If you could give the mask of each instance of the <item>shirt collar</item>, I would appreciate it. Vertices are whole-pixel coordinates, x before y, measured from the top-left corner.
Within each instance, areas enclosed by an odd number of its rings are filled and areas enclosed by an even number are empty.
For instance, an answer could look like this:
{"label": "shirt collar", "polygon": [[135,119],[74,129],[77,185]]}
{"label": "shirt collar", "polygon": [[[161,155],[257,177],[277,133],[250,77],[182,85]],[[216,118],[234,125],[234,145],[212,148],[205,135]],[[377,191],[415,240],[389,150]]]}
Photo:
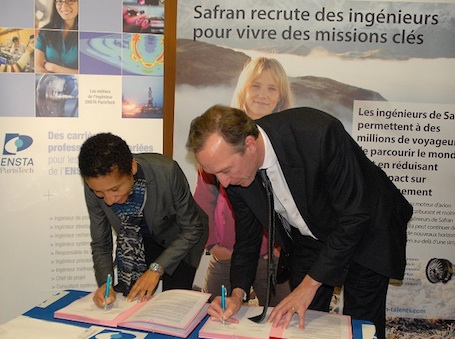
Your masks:
{"label": "shirt collar", "polygon": [[259,131],[263,139],[264,143],[264,160],[262,166],[258,169],[266,169],[271,167],[277,164],[278,160],[272,145],[268,136],[264,130],[258,125]]}

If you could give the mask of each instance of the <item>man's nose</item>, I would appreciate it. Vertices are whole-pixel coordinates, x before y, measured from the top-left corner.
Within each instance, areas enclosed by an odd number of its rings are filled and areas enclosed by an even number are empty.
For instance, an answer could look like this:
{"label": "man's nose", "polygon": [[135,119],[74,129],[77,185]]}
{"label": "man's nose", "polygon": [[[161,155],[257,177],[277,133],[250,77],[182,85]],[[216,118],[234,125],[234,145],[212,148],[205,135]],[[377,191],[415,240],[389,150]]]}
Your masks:
{"label": "man's nose", "polygon": [[230,179],[228,175],[224,174],[221,173],[216,175],[218,179],[218,180],[223,187],[228,187],[230,183]]}

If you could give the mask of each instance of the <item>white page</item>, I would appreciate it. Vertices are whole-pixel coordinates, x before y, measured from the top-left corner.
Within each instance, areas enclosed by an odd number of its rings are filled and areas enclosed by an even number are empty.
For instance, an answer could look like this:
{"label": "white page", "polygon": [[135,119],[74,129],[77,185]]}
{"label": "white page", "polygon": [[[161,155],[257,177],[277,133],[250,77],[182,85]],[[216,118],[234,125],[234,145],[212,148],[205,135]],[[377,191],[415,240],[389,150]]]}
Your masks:
{"label": "white page", "polygon": [[[352,339],[351,320],[349,316],[339,315],[322,312],[307,310],[305,318],[305,329],[299,329],[299,322],[297,313],[294,315],[287,329],[283,329],[279,326],[274,328],[270,323],[265,322],[257,324],[248,319],[262,312],[262,307],[256,307],[242,306],[238,313],[233,317],[239,320],[239,324],[225,323],[224,326],[221,322],[208,320],[204,325],[199,334],[202,338],[230,338],[234,337],[243,338],[262,338],[267,339],[271,337],[293,339],[301,338],[310,339]],[[267,314],[267,318],[274,308],[269,308]]]}
{"label": "white page", "polygon": [[[206,338],[205,334],[210,333],[217,334],[212,337],[214,338],[219,337],[232,338],[240,337],[251,338],[259,338],[268,339],[272,328],[272,324],[264,323],[258,324],[248,319],[261,313],[262,311],[262,307],[244,307],[242,306],[237,314],[233,317],[239,321],[238,324],[227,322],[224,324],[218,321],[207,320],[199,334],[200,337]],[[271,310],[269,310],[268,315],[270,314]]]}
{"label": "white page", "polygon": [[93,301],[93,292],[81,298],[76,300],[67,306],[57,311],[55,315],[62,314],[69,314],[83,318],[87,318],[100,320],[107,321],[111,321],[118,317],[122,313],[136,306],[137,302],[135,301],[128,303],[125,297],[120,293],[116,293],[116,301],[110,305],[106,310],[95,305]]}
{"label": "white page", "polygon": [[371,324],[362,324],[362,338],[365,339],[372,339],[376,338],[375,336],[376,332],[375,325]]}
{"label": "white page", "polygon": [[153,323],[166,326],[179,328],[183,329],[187,327],[203,307],[206,303],[210,295],[205,293],[187,290],[169,290],[154,296],[152,300],[132,315],[125,321],[123,326],[127,326],[128,322],[140,322],[138,321]]}
{"label": "white page", "polygon": [[73,338],[77,338],[85,332],[87,328],[37,319],[26,316],[19,316],[6,323],[0,325],[0,339],[7,339],[29,338],[38,339],[52,339]]}
{"label": "white page", "polygon": [[288,328],[283,331],[282,337],[289,339],[297,338],[314,339],[318,339],[322,338],[327,339],[351,339],[352,337],[350,317],[322,312],[307,310],[305,317],[305,325],[303,330],[299,328],[299,319],[297,314],[294,315]]}

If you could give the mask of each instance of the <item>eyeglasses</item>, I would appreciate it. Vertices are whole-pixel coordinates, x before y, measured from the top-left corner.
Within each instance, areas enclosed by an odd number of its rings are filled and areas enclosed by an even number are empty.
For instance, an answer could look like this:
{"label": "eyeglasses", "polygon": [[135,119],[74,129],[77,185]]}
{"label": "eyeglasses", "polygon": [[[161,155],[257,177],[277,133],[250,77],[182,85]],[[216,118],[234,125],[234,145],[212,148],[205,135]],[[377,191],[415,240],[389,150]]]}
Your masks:
{"label": "eyeglasses", "polygon": [[79,0],[55,0],[55,4],[59,6],[61,6],[65,3],[66,5],[70,6],[77,2]]}

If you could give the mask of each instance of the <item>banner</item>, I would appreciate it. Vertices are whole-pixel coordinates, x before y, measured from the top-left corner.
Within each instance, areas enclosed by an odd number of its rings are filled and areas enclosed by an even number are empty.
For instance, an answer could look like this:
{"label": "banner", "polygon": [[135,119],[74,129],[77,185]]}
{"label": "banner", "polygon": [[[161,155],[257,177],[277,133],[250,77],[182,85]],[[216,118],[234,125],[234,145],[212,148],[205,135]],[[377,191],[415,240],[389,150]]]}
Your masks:
{"label": "banner", "polygon": [[455,315],[453,273],[455,229],[454,218],[455,210],[453,174],[455,170],[454,124],[455,104],[455,38],[455,5],[453,1],[437,2],[410,1],[404,2],[380,1],[251,1],[205,1],[179,1],[177,17],[177,67],[175,101],[174,157],[182,166],[190,182],[195,185],[197,165],[193,157],[184,149],[190,121],[214,104],[231,105],[241,71],[247,62],[259,56],[275,59],[281,63],[291,84],[294,106],[311,106],[325,111],[340,119],[347,130],[365,151],[366,155],[385,171],[414,207],[414,215],[408,227],[407,266],[405,280],[398,282],[392,281],[389,289],[387,309],[388,332],[399,336],[403,328],[415,336],[440,330],[448,334]]}
{"label": "banner", "polygon": [[92,291],[96,289],[90,245],[89,221],[84,199],[82,181],[78,169],[78,155],[81,144],[89,137],[100,132],[111,132],[125,138],[133,153],[148,152],[163,152],[163,85],[164,51],[163,47],[164,3],[143,4],[123,1],[29,0],[25,1],[3,0],[0,12],[0,139],[2,153],[0,163],[0,184],[4,193],[1,198],[1,225],[0,250],[2,278],[0,284],[0,324],[15,317],[41,302],[54,293],[66,289]]}

